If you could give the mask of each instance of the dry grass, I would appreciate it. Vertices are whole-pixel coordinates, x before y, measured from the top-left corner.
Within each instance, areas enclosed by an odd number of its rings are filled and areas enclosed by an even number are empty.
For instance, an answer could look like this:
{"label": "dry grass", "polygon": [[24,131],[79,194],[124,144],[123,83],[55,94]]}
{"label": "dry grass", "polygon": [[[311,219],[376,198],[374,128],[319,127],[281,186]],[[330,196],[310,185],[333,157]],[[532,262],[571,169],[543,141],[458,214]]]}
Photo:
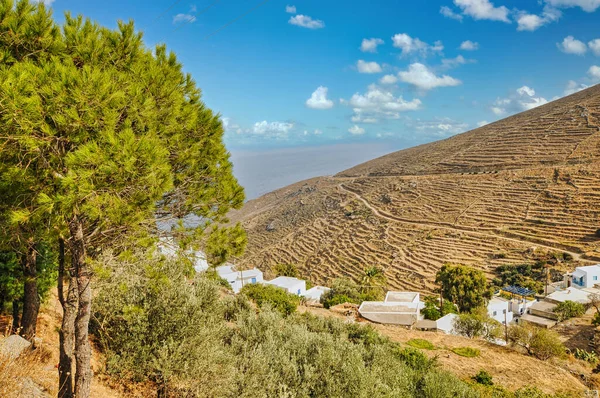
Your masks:
{"label": "dry grass", "polygon": [[51,353],[44,348],[39,348],[35,350],[26,352],[16,359],[11,359],[4,356],[0,356],[0,397],[9,398],[36,397],[50,395],[56,395],[56,391],[52,387],[54,381],[40,378],[43,368],[47,366]]}

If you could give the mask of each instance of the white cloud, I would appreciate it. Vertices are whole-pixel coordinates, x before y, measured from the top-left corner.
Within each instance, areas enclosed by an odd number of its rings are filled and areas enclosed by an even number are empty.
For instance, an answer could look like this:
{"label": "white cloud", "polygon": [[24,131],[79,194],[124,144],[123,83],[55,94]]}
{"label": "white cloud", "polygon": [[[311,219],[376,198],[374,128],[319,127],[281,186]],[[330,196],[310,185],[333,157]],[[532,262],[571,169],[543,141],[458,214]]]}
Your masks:
{"label": "white cloud", "polygon": [[363,60],[359,60],[358,62],[357,60],[357,68],[359,72],[359,73],[372,74],[376,73],[380,73],[382,72],[382,68],[381,67],[378,63],[374,62],[367,62]]}
{"label": "white cloud", "polygon": [[396,119],[400,118],[400,113],[402,112],[418,110],[422,103],[418,98],[411,101],[404,100],[402,96],[395,97],[392,92],[374,85],[370,85],[367,92],[364,94],[355,93],[349,101],[342,100],[342,102],[352,107],[354,113],[352,119],[353,123],[375,123],[382,119]]}
{"label": "white cloud", "polygon": [[600,38],[596,39],[595,39],[588,42],[588,45],[590,49],[596,56],[600,56]]}
{"label": "white cloud", "polygon": [[348,132],[353,135],[361,135],[365,133],[365,129],[360,127],[356,125],[354,125],[348,129]]}
{"label": "white cloud", "polygon": [[463,14],[471,17],[476,20],[487,20],[500,21],[510,23],[508,16],[509,12],[508,8],[504,6],[496,7],[488,0],[454,0],[454,4],[458,7],[462,9]]}
{"label": "white cloud", "polygon": [[584,84],[579,84],[573,80],[569,80],[571,81],[568,81],[567,85],[563,93],[564,95],[565,96],[573,94],[584,89],[590,87]]}
{"label": "white cloud", "polygon": [[578,7],[582,8],[585,12],[594,12],[600,5],[600,0],[544,0],[549,4],[556,7],[561,7],[565,8],[572,7]]}
{"label": "white cloud", "polygon": [[489,124],[489,122],[485,120],[481,121],[480,120],[477,124],[478,127],[482,127]]}
{"label": "white cloud", "polygon": [[306,101],[306,105],[310,108],[323,110],[332,108],[334,105],[333,101],[332,101],[327,98],[328,88],[323,86],[319,86],[312,94],[310,98]]}
{"label": "white cloud", "polygon": [[594,65],[589,68],[588,73],[592,79],[597,80],[595,81],[600,81],[600,66],[599,66]]}
{"label": "white cloud", "polygon": [[463,82],[450,76],[444,75],[440,77],[436,75],[424,65],[420,63],[414,63],[410,65],[408,70],[399,72],[398,75],[401,81],[411,84],[423,90],[429,90],[438,87],[458,86]]}
{"label": "white cloud", "polygon": [[456,56],[458,57],[447,59],[442,59],[442,66],[445,68],[452,68],[469,63],[473,63],[477,61],[470,59],[465,58],[461,55]]}
{"label": "white cloud", "polygon": [[523,86],[514,91],[515,93],[507,98],[499,98],[495,101],[490,109],[493,113],[499,116],[509,113],[515,113],[535,108],[541,105],[548,103],[548,100],[543,97],[535,97],[536,93],[534,89],[528,86]]}
{"label": "white cloud", "polygon": [[517,93],[522,96],[526,95],[531,97],[535,95],[535,90],[527,86],[522,86],[521,88],[517,89]]}
{"label": "white cloud", "polygon": [[288,23],[294,25],[310,29],[317,29],[324,28],[325,26],[324,22],[320,20],[314,20],[309,16],[299,14],[299,15],[294,16],[289,19]]}
{"label": "white cloud", "polygon": [[360,48],[362,52],[366,52],[375,53],[377,52],[377,47],[380,45],[385,44],[383,40],[379,38],[373,38],[369,39],[363,39]]}
{"label": "white cloud", "polygon": [[567,36],[561,43],[557,43],[557,47],[563,52],[569,54],[584,55],[587,51],[587,47],[585,43],[576,39],[572,36]]}
{"label": "white cloud", "polygon": [[173,23],[175,24],[184,22],[185,23],[192,23],[196,21],[196,17],[190,14],[185,14],[181,13],[176,15],[173,18]]}
{"label": "white cloud", "polygon": [[462,42],[459,48],[462,50],[469,51],[474,51],[479,49],[479,43],[471,41],[472,40],[467,40]]}
{"label": "white cloud", "polygon": [[262,121],[260,122],[256,122],[251,130],[251,133],[260,136],[271,138],[286,138],[290,130],[294,127],[294,123],[282,122],[272,122]]}
{"label": "white cloud", "polygon": [[288,13],[295,14],[297,12],[296,7],[297,6],[291,5],[286,5],[286,6],[285,10],[287,14]]}
{"label": "white cloud", "polygon": [[469,126],[467,123],[456,121],[447,117],[441,118],[437,117],[431,120],[422,120],[418,119],[414,121],[407,121],[407,126],[416,130],[438,138],[442,138],[461,133],[468,130]]}
{"label": "white cloud", "polygon": [[423,56],[425,56],[431,53],[441,52],[444,48],[441,41],[436,41],[433,46],[426,43],[417,38],[413,38],[405,33],[397,34],[392,37],[393,46],[402,50],[402,55],[405,56],[413,53],[417,53]]}
{"label": "white cloud", "polygon": [[383,84],[395,84],[398,80],[398,79],[395,75],[391,74],[389,74],[384,76],[380,79],[380,83]]}
{"label": "white cloud", "polygon": [[442,6],[440,9],[440,13],[444,16],[451,19],[457,20],[462,22],[463,18],[463,16],[454,12],[453,10],[446,6]]}
{"label": "white cloud", "polygon": [[530,14],[525,11],[521,11],[517,13],[516,20],[518,25],[517,30],[520,31],[534,31],[542,26],[552,22],[558,21],[562,15],[560,11],[554,8],[546,6],[543,11],[541,16],[533,14]]}

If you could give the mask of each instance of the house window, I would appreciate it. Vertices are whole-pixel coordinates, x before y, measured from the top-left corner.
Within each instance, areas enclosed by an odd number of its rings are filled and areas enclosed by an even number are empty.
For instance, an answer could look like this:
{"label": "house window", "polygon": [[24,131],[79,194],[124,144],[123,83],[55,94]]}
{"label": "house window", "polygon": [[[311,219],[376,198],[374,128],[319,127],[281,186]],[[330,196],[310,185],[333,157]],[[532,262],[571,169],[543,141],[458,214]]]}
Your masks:
{"label": "house window", "polygon": [[493,316],[496,316],[497,315],[497,311],[493,311]]}
{"label": "house window", "polygon": [[503,311],[503,314],[507,314],[505,313],[507,312],[505,308]]}
{"label": "house window", "polygon": [[593,276],[593,280],[596,281],[598,280],[598,276],[594,275],[596,276]]}
{"label": "house window", "polygon": [[584,284],[584,277],[582,277],[584,276],[580,277],[580,283],[579,283],[582,287]]}
{"label": "house window", "polygon": [[298,289],[297,292],[298,295],[302,294],[301,293],[301,289]]}
{"label": "house window", "polygon": [[251,283],[254,284],[256,283],[256,279],[254,276],[251,280]]}

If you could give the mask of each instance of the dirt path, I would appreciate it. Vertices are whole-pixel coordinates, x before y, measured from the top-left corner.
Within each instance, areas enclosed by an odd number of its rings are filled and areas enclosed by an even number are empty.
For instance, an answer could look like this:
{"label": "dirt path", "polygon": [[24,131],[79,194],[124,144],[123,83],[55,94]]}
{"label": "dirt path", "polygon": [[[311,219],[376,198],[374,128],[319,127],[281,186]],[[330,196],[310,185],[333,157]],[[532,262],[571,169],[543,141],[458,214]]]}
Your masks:
{"label": "dirt path", "polygon": [[549,245],[547,241],[546,244],[536,241],[524,240],[497,234],[489,234],[477,231],[475,228],[460,227],[447,223],[442,223],[430,221],[419,221],[398,217],[382,211],[373,206],[357,192],[347,187],[340,183],[338,188],[354,196],[360,201],[377,216],[385,219],[389,221],[405,223],[427,228],[433,227],[443,229],[450,230],[456,232],[462,232],[487,238],[507,240],[521,244],[534,244],[552,250],[559,250],[572,256],[575,261],[589,262],[592,263],[593,261],[587,259],[580,253],[574,252],[553,246]]}

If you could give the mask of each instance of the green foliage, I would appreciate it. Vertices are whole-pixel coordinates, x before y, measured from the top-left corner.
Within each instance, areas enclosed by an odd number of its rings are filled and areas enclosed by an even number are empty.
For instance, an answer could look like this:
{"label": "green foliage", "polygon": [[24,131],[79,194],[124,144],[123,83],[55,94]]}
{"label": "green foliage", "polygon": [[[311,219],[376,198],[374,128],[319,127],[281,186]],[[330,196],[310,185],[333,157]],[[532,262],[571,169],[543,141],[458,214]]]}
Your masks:
{"label": "green foliage", "polygon": [[600,326],[600,312],[596,312],[592,320],[592,324],[595,326]]}
{"label": "green foliage", "polygon": [[407,398],[478,397],[477,392],[465,382],[437,368],[435,359],[429,359],[418,350],[411,348],[403,349],[377,333],[372,327],[345,323],[336,319],[295,313],[285,317],[267,306],[256,314],[243,295],[221,298],[214,283],[201,274],[193,280],[185,279],[185,263],[154,259],[138,254],[125,261],[106,256],[102,261],[112,273],[98,282],[98,298],[94,307],[94,328],[107,359],[105,373],[122,383],[151,380],[164,397],[303,397],[403,397]]}
{"label": "green foliage", "polygon": [[539,263],[534,265],[528,264],[515,265],[509,264],[500,266],[495,269],[495,272],[497,276],[493,281],[493,283],[496,287],[501,288],[510,285],[516,285],[521,286],[539,293],[543,293],[544,289],[544,283],[546,276],[546,271],[543,264]]}
{"label": "green foliage", "polygon": [[283,289],[272,285],[264,284],[248,284],[243,287],[240,292],[256,303],[261,308],[267,305],[278,311],[283,315],[287,316],[296,311],[296,309],[300,302],[300,297],[289,293]]}
{"label": "green foliage", "polygon": [[331,289],[321,296],[321,303],[328,309],[333,306],[344,303],[353,303],[357,304],[363,301],[376,301],[380,299],[382,291],[367,289],[367,291],[363,293],[361,287],[355,282],[352,279],[344,277],[345,278],[337,278],[332,282]]}
{"label": "green foliage", "polygon": [[487,284],[486,278],[482,271],[478,270],[462,265],[454,265],[444,264],[436,275],[436,283],[440,285],[441,292],[444,298],[456,304],[461,312],[468,312],[475,308],[485,305],[486,299],[491,298],[491,292]]}
{"label": "green foliage", "polygon": [[529,354],[542,360],[546,360],[552,357],[560,357],[565,355],[565,348],[556,332],[544,328],[540,328],[530,325],[514,325],[509,328],[509,340],[515,344],[524,348]]}
{"label": "green foliage", "polygon": [[209,280],[213,281],[219,286],[225,288],[229,290],[232,290],[230,283],[225,279],[220,276],[216,270],[212,269],[209,269],[204,272],[204,276]]}
{"label": "green foliage", "polygon": [[476,383],[488,386],[492,386],[494,384],[492,380],[492,376],[486,371],[484,370],[480,370],[476,375],[471,378],[476,382]]}
{"label": "green foliage", "polygon": [[502,335],[502,326],[500,323],[489,316],[485,308],[481,307],[468,314],[459,314],[453,321],[453,328],[455,333],[471,338],[481,337],[487,340],[492,341],[501,337]]}
{"label": "green foliage", "polygon": [[451,313],[457,313],[457,310],[454,304],[448,301],[443,300],[443,308],[440,308],[439,299],[434,296],[426,296],[424,302],[425,300],[425,305],[421,312],[425,319],[436,320],[440,318],[444,315]]}
{"label": "green foliage", "polygon": [[372,266],[365,269],[361,281],[361,293],[365,295],[379,299],[383,298],[384,294],[384,289],[387,282],[387,279],[382,268],[376,266]]}
{"label": "green foliage", "polygon": [[280,263],[281,264],[276,264],[274,267],[274,271],[277,277],[278,276],[283,276],[299,278],[299,272],[296,265],[292,264],[288,264]]}
{"label": "green foliage", "polygon": [[406,344],[414,348],[432,350],[436,349],[436,348],[430,341],[423,339],[412,339],[406,342]]}
{"label": "green foliage", "polygon": [[470,357],[470,358],[479,356],[480,354],[480,350],[475,348],[469,347],[459,347],[457,348],[453,348],[451,351],[460,356],[466,357]]}
{"label": "green foliage", "polygon": [[586,361],[592,364],[596,364],[598,361],[598,357],[596,353],[592,351],[587,351],[583,349],[576,348],[573,354],[575,358]]}
{"label": "green foliage", "polygon": [[582,316],[585,312],[585,308],[583,304],[568,300],[560,303],[554,308],[554,312],[557,314],[559,321],[563,321],[574,317],[578,317]]}

